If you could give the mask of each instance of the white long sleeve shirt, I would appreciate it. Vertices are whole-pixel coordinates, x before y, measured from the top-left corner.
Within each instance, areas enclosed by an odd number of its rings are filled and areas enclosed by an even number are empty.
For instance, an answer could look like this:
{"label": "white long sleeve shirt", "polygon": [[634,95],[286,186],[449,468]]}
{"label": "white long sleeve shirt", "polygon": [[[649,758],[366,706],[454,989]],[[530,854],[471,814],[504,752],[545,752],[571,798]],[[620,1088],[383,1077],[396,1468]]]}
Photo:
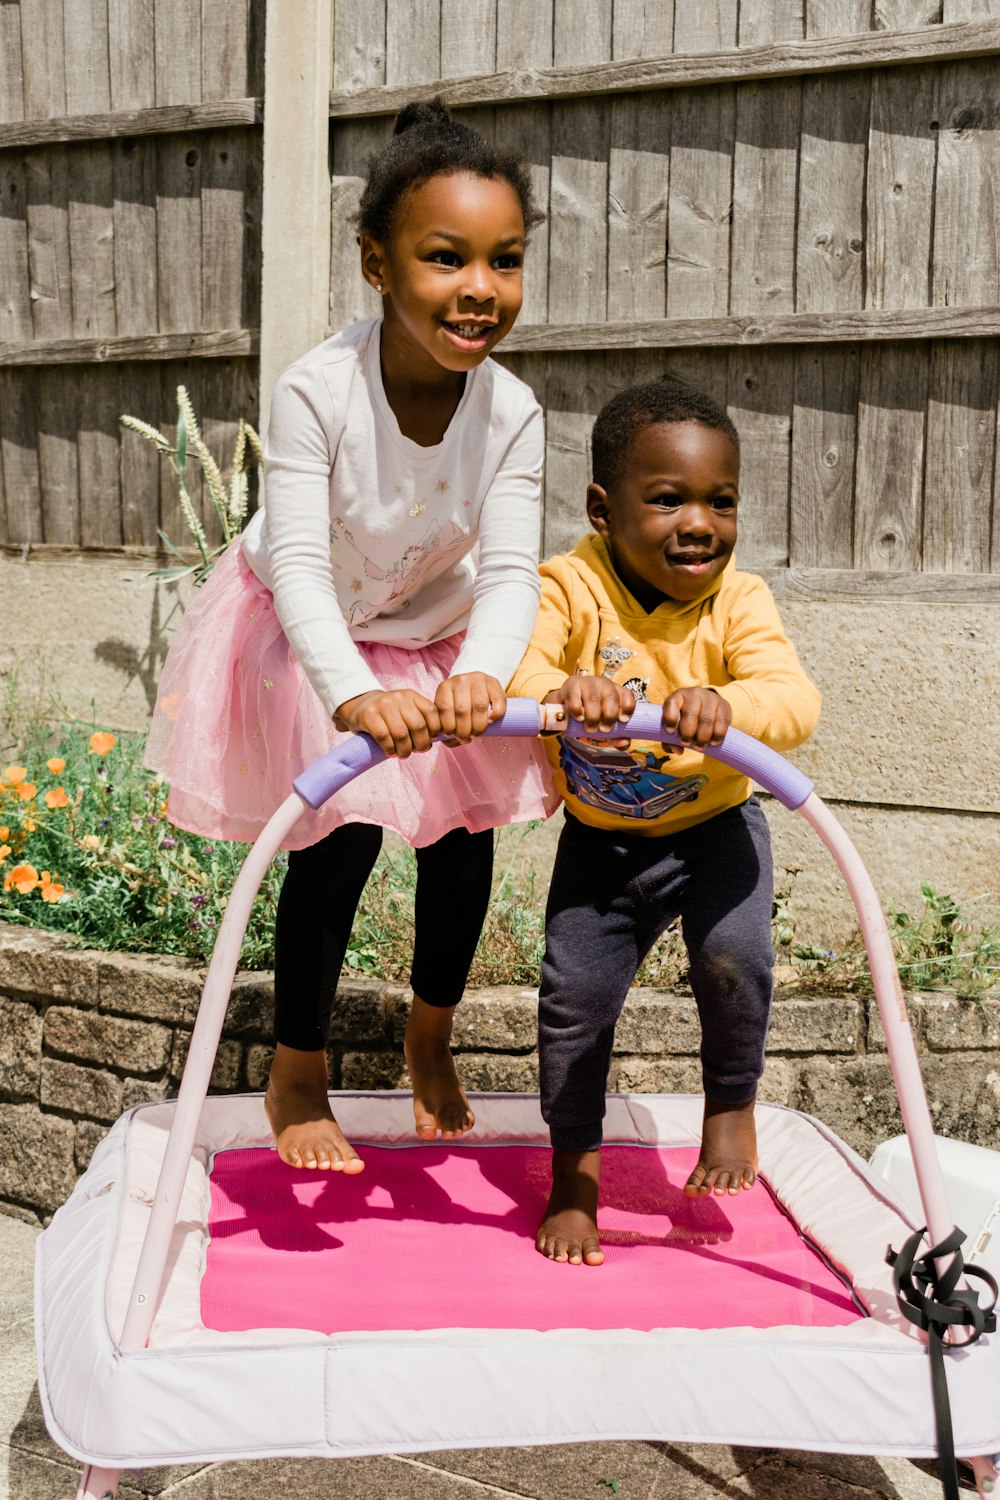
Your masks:
{"label": "white long sleeve shirt", "polygon": [[424,448],[403,435],[384,393],[380,364],[381,319],[346,328],[288,367],[274,389],[265,455],[265,503],[244,531],[243,553],[257,577],[273,594],[277,617],[320,700],[331,715],[345,700],[381,686],[354,643],[367,640],[416,648],[467,630],[453,672],[482,671],[507,684],[528,644],[539,601],[538,553],[543,436],[542,413],[529,387],[489,359],[468,374],[461,401],[440,444]]}

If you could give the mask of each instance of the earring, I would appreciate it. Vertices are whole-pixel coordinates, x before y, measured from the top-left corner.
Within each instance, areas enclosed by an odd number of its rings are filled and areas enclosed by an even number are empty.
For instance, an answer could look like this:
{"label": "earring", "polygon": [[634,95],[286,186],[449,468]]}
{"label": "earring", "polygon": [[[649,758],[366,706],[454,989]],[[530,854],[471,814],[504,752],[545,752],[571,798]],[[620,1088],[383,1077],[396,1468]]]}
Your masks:
{"label": "earring", "polygon": [[381,294],[382,290],[382,283],[378,282],[375,288],[377,293]]}

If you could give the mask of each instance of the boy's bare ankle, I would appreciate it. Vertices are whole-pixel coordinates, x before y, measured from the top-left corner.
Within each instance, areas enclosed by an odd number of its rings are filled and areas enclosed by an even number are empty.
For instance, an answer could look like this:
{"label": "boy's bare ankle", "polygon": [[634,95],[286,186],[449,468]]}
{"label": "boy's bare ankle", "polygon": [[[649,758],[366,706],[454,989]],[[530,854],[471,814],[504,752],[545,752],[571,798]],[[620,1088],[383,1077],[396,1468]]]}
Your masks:
{"label": "boy's bare ankle", "polygon": [[603,1264],[604,1256],[600,1246],[597,1222],[600,1175],[600,1150],[572,1151],[554,1149],[552,1157],[552,1190],[535,1242],[537,1252],[556,1262],[594,1266]]}
{"label": "boy's bare ankle", "polygon": [[686,1183],[684,1190],[688,1197],[734,1194],[753,1187],[757,1177],[758,1161],[754,1112],[757,1099],[736,1102],[715,1100],[705,1095],[702,1144],[698,1163]]}

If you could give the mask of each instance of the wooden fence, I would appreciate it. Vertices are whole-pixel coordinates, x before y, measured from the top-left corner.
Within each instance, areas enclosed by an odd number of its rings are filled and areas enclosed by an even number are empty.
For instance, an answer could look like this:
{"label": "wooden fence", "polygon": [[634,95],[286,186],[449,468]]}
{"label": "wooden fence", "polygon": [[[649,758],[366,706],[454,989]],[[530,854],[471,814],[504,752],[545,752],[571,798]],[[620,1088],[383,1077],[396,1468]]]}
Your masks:
{"label": "wooden fence", "polygon": [[118,427],[122,411],[169,427],[177,384],[187,383],[211,445],[229,444],[239,415],[255,418],[260,290],[260,96],[263,90],[264,0],[0,0],[0,542],[10,548],[53,546],[80,548],[156,547],[158,526],[177,537],[185,534],[170,476],[151,447]]}
{"label": "wooden fence", "polygon": [[[1000,601],[1000,511],[996,457],[1000,314],[1000,75],[1000,0],[334,0],[330,327],[377,310],[359,275],[350,218],[368,156],[404,99],[440,93],[474,125],[525,150],[548,218],[529,247],[526,308],[502,355],[534,387],[548,414],[545,549],[566,547],[581,532],[587,437],[597,407],[621,385],[676,369],[726,399],[745,440],[741,560],[799,596]],[[179,379],[187,380],[213,438],[254,409],[260,318],[260,193],[263,0],[0,0],[0,543],[94,547],[153,546],[157,526],[179,531],[172,493],[151,450],[116,428],[122,410],[162,422]]]}
{"label": "wooden fence", "polygon": [[547,219],[529,247],[525,312],[500,355],[534,387],[548,414],[545,550],[569,546],[582,529],[588,431],[598,406],[622,385],[674,369],[725,399],[745,440],[741,560],[804,597],[1000,598],[1000,506],[995,499],[1000,308],[1000,74],[1000,0],[728,0],[694,4],[656,0],[424,0],[407,6],[337,0],[334,65],[334,194],[331,325],[372,312],[347,223],[367,156],[404,99],[441,93],[471,124],[527,152]]}

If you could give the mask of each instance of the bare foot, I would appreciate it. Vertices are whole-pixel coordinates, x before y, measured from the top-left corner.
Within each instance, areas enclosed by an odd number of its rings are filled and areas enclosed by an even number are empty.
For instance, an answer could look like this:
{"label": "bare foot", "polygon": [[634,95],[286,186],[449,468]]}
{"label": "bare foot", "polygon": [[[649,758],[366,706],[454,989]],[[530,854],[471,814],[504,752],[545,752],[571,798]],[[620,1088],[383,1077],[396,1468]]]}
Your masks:
{"label": "bare foot", "polygon": [[757,1146],[754,1119],[754,1099],[737,1105],[716,1102],[705,1096],[703,1136],[699,1162],[685,1185],[684,1192],[691,1198],[713,1193],[717,1195],[738,1194],[741,1189],[750,1189],[756,1181],[758,1167]]}
{"label": "bare foot", "polygon": [[473,1127],[475,1118],[461,1085],[449,1046],[454,1007],[433,1007],[414,994],[404,1040],[404,1051],[412,1084],[416,1134],[423,1139],[434,1139],[438,1132],[446,1139],[458,1137]]}
{"label": "bare foot", "polygon": [[536,1236],[535,1246],[538,1252],[555,1262],[596,1266],[603,1263],[604,1255],[599,1242],[597,1218],[600,1172],[600,1150],[577,1152],[554,1150],[552,1160],[552,1189],[542,1222]]}
{"label": "bare foot", "polygon": [[364,1163],[356,1154],[336,1123],[329,1105],[327,1059],[324,1051],[302,1051],[277,1044],[272,1064],[264,1104],[280,1158],[289,1166],[356,1173],[363,1171]]}

